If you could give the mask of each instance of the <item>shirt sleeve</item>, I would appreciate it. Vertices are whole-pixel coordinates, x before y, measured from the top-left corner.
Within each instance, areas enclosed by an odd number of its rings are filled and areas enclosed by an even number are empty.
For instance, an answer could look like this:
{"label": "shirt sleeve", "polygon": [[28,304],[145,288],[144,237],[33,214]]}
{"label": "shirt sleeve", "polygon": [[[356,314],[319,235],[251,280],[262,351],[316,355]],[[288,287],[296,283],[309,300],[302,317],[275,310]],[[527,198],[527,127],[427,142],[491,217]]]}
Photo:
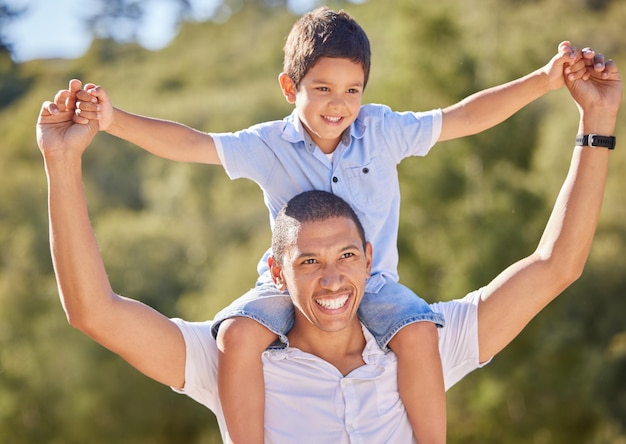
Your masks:
{"label": "shirt sleeve", "polygon": [[185,341],[186,351],[185,374],[185,381],[183,389],[171,388],[176,392],[186,395],[215,412],[218,408],[217,377],[218,352],[216,343],[211,333],[212,321],[200,322],[188,322],[181,319],[171,319],[180,329]]}
{"label": "shirt sleeve", "polygon": [[479,359],[478,328],[477,309],[482,289],[467,294],[463,299],[446,302],[441,302],[430,305],[434,311],[440,313],[444,316],[445,326],[439,329],[439,345],[443,368],[445,389],[447,390],[472,371],[489,363],[490,361],[480,364]]}
{"label": "shirt sleeve", "polygon": [[442,109],[436,109],[424,112],[396,112],[383,107],[383,115],[380,121],[381,126],[378,130],[380,133],[385,135],[384,140],[388,150],[394,158],[395,162],[398,163],[404,158],[412,156],[426,156],[438,140],[440,136],[442,127]]}
{"label": "shirt sleeve", "polygon": [[256,125],[247,129],[233,133],[211,133],[215,144],[217,153],[221,163],[230,179],[248,178],[262,185],[267,182],[276,164],[276,157],[272,148],[264,141],[268,137],[273,137],[280,141],[280,135],[275,134],[279,129],[270,121],[269,123]]}

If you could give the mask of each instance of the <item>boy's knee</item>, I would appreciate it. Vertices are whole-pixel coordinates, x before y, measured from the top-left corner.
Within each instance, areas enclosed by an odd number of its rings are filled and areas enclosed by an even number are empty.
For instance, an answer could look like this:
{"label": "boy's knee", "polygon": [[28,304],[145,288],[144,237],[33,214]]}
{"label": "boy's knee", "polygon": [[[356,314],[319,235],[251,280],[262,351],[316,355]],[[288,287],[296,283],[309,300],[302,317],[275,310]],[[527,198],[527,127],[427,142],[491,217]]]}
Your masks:
{"label": "boy's knee", "polygon": [[434,347],[438,348],[438,336],[437,325],[432,322],[426,321],[410,323],[400,329],[389,342],[389,348],[397,354],[407,350],[426,349]]}
{"label": "boy's knee", "polygon": [[270,344],[276,340],[277,335],[258,322],[246,317],[234,317],[223,321],[220,326],[216,338],[218,349],[223,352],[228,352],[229,350],[264,351]]}

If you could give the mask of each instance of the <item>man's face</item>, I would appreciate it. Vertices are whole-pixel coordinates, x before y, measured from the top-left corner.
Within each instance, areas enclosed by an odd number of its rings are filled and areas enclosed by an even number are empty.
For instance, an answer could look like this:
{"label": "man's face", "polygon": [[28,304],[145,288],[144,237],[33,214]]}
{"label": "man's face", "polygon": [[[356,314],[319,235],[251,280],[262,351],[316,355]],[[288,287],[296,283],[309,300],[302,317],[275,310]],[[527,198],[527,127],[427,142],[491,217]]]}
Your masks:
{"label": "man's face", "polygon": [[340,141],[343,133],[354,121],[358,115],[362,101],[365,74],[362,66],[347,59],[321,57],[302,79],[295,96],[294,100],[300,119],[314,142],[326,153],[333,152]]}
{"label": "man's face", "polygon": [[292,244],[285,252],[282,266],[271,260],[270,264],[274,280],[279,287],[288,289],[296,309],[296,328],[310,328],[314,327],[325,332],[341,331],[354,322],[358,324],[356,313],[363,296],[365,284],[371,269],[371,245],[367,244],[365,248],[353,221],[347,218],[339,217],[319,222],[310,222],[302,224]]}

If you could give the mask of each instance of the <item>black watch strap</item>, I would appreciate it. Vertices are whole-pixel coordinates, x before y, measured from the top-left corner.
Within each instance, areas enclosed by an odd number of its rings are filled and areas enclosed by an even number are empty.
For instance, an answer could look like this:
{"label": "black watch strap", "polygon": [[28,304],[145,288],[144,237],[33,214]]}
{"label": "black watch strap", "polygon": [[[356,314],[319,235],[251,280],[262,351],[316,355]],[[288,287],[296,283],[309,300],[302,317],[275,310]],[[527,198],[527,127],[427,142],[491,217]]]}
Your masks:
{"label": "black watch strap", "polygon": [[604,147],[610,149],[614,149],[616,144],[616,138],[613,136],[604,136],[596,134],[587,134],[583,135],[577,135],[576,140],[576,146]]}

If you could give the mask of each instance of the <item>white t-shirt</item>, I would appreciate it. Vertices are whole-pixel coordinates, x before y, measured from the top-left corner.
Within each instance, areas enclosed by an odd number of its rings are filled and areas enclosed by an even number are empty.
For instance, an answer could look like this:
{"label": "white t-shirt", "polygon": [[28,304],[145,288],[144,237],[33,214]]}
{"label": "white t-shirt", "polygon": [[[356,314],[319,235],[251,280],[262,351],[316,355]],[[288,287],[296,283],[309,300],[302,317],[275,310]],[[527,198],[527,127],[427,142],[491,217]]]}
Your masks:
{"label": "white t-shirt", "polygon": [[[365,364],[344,376],[332,365],[315,356],[292,347],[265,351],[262,357],[265,381],[265,443],[318,443],[322,442],[343,443],[403,443],[416,442],[397,389],[397,361],[394,352],[383,352],[377,345],[371,334],[364,328],[366,344],[363,354]],[[477,307],[481,290],[471,293],[459,300],[432,304],[433,311],[442,313],[447,321],[445,327],[439,329],[439,346],[446,390],[472,371],[482,366],[479,361],[477,322]],[[173,319],[182,331],[186,345],[186,357],[185,388],[176,391],[187,395],[212,410],[216,415],[224,442],[229,442],[223,414],[217,392],[217,346],[210,332],[211,322],[194,323]]]}

